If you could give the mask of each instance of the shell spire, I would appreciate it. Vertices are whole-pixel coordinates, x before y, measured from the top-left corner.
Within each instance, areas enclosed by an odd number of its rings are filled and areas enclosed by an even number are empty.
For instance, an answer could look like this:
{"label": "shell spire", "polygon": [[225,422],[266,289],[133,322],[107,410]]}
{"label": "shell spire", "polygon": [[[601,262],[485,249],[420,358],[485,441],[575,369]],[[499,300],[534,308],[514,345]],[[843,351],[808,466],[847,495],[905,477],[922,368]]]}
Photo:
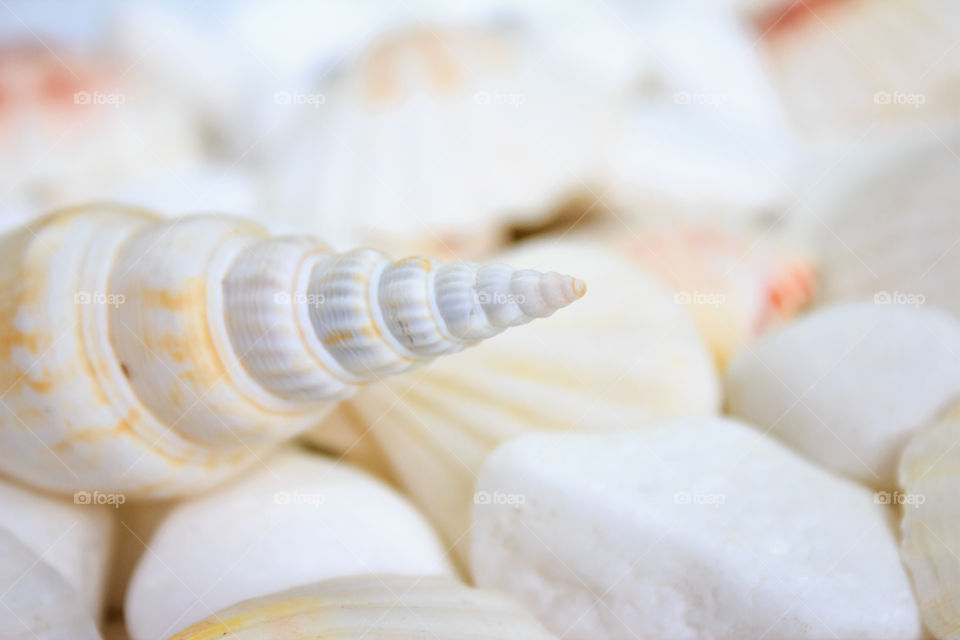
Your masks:
{"label": "shell spire", "polygon": [[584,294],[584,283],[558,274],[515,270],[504,265],[446,264],[414,257],[395,262],[370,248],[337,253],[313,236],[271,237],[259,226],[226,216],[202,215],[165,220],[124,208],[94,205],[60,212],[0,238],[0,388],[7,390],[0,408],[0,444],[20,453],[0,459],[0,472],[53,491],[119,491],[132,497],[172,497],[214,485],[284,441],[317,426],[338,403],[367,383],[410,368],[556,310]]}

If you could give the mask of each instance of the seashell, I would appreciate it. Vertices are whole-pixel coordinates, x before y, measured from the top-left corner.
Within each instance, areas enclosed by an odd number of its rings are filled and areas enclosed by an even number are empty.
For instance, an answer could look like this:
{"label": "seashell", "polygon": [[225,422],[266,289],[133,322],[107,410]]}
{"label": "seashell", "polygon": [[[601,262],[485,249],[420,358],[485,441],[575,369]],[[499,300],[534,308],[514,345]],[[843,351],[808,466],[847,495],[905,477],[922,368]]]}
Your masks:
{"label": "seashell", "polygon": [[732,363],[726,377],[728,411],[763,428],[826,467],[882,490],[893,490],[896,485],[896,467],[904,446],[915,431],[935,418],[960,395],[960,325],[952,316],[938,310],[861,302],[827,307],[759,340]]}
{"label": "seashell", "polygon": [[867,149],[854,160],[848,162],[809,196],[809,206],[814,218],[807,221],[806,238],[817,257],[823,277],[823,297],[827,302],[874,297],[879,301],[937,305],[960,316],[960,299],[956,294],[956,274],[960,268],[960,252],[955,251],[960,225],[956,212],[957,183],[956,157],[950,149],[960,145],[960,131],[907,142],[899,141]]}
{"label": "seashell", "polygon": [[5,206],[35,213],[74,202],[114,195],[118,191],[159,174],[173,175],[203,163],[203,131],[187,106],[169,96],[151,75],[134,72],[135,65],[92,55],[83,55],[65,50],[20,45],[5,48],[0,54],[0,94],[4,95],[0,111],[0,193],[4,193]]}
{"label": "seashell", "polygon": [[572,278],[497,265],[449,264],[414,257],[394,263],[373,249],[333,254],[315,237],[272,238],[252,223],[221,216],[192,216],[165,222],[147,214],[117,207],[91,206],[60,212],[0,238],[0,387],[7,390],[0,419],[0,440],[11,454],[0,458],[0,471],[55,492],[94,489],[160,499],[213,485],[285,440],[317,424],[335,404],[364,384],[449,353],[537,317],[543,317],[583,295],[584,283]]}
{"label": "seashell", "polygon": [[19,539],[57,573],[76,594],[71,600],[92,619],[99,619],[102,611],[115,523],[115,510],[104,504],[97,504],[99,497],[86,493],[76,493],[72,501],[29,490],[0,478],[0,530]]}
{"label": "seashell", "polygon": [[6,640],[101,640],[96,624],[76,592],[59,573],[44,560],[45,554],[39,554],[7,530],[0,527],[0,591],[2,598],[0,609],[0,636]]}
{"label": "seashell", "polygon": [[960,602],[956,599],[960,589],[960,562],[956,552],[960,538],[960,514],[957,509],[956,497],[960,488],[960,462],[956,445],[960,435],[960,414],[956,410],[917,433],[906,448],[900,461],[899,484],[902,493],[880,496],[887,501],[903,505],[901,556],[911,575],[922,618],[928,629],[939,639],[954,639],[960,637]]}
{"label": "seashell", "polygon": [[592,166],[597,137],[589,124],[603,122],[586,103],[590,95],[568,78],[544,54],[519,37],[491,29],[432,26],[407,29],[385,36],[330,77],[330,81],[307,95],[279,94],[300,112],[285,136],[279,138],[265,189],[269,212],[299,231],[315,230],[336,247],[367,243],[407,252],[475,256],[497,246],[507,225],[541,220],[583,188],[580,182]]}
{"label": "seashell", "polygon": [[[755,26],[760,37],[757,47],[781,95],[784,106],[799,129],[809,137],[847,136],[858,140],[875,126],[888,131],[899,127],[955,120],[960,106],[960,55],[955,46],[960,20],[957,4],[944,0],[930,1],[873,2],[869,0],[827,0],[813,3],[782,0],[756,17]],[[927,134],[922,127],[916,126],[922,136]]]}
{"label": "seashell", "polygon": [[291,640],[334,637],[428,639],[454,638],[465,640],[546,640],[555,639],[535,619],[502,594],[469,587],[450,578],[438,576],[400,576],[384,574],[348,577],[311,584],[236,605],[173,636],[170,640],[243,639],[274,640]]}
{"label": "seashell", "polygon": [[478,504],[474,507],[471,556],[478,587],[504,590],[526,605],[550,630],[572,640],[603,638],[835,638],[920,639],[924,634],[906,573],[900,562],[890,508],[876,503],[869,490],[825,471],[748,426],[721,418],[681,420],[622,434],[529,434],[506,443],[489,456],[477,480]]}
{"label": "seashell", "polygon": [[558,261],[582,272],[591,283],[590,302],[539,324],[537,335],[520,329],[503,335],[480,348],[451,357],[426,368],[368,388],[345,404],[309,436],[314,440],[393,479],[428,514],[453,548],[464,569],[475,476],[486,455],[503,440],[531,431],[610,430],[634,429],[672,417],[711,415],[719,411],[719,383],[714,368],[685,310],[673,303],[672,295],[658,282],[607,248],[580,242],[543,242],[525,245],[500,256],[536,266]]}
{"label": "seashell", "polygon": [[779,325],[811,303],[816,285],[816,273],[812,261],[798,251],[762,236],[726,231],[715,228],[678,227],[669,230],[646,232],[624,243],[628,255],[664,281],[674,290],[676,303],[688,306],[701,335],[711,351],[720,369],[724,368],[735,353],[768,330]]}
{"label": "seashell", "polygon": [[133,640],[148,640],[164,637],[237,602],[319,580],[363,573],[428,575],[452,573],[444,548],[423,517],[398,494],[361,472],[332,459],[290,449],[263,461],[262,468],[216,491],[177,504],[165,516],[150,538],[140,541],[150,549],[139,560],[127,591],[125,611],[128,630]]}

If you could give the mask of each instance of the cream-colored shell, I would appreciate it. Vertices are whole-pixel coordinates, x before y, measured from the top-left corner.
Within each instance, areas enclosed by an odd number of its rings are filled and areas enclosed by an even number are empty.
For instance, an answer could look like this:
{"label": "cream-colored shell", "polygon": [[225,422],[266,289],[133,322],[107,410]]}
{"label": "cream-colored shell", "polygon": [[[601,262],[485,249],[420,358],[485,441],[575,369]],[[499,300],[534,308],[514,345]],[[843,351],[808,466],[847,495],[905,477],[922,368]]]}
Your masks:
{"label": "cream-colored shell", "polygon": [[922,627],[907,576],[899,557],[891,507],[879,504],[870,491],[814,465],[749,426],[725,418],[676,420],[646,429],[616,434],[529,434],[502,445],[488,459],[479,475],[473,520],[471,556],[477,585],[510,593],[537,615],[551,631],[571,640],[646,638],[740,640],[747,638],[921,640]]}
{"label": "cream-colored shell", "polygon": [[471,588],[447,577],[376,574],[336,579],[309,585],[238,604],[173,636],[170,640],[306,640],[310,638],[394,638],[410,640],[456,639],[461,640],[550,640],[554,638],[528,613],[502,594]]}
{"label": "cream-colored shell", "polygon": [[9,481],[0,479],[0,527],[17,537],[48,565],[58,572],[77,595],[77,605],[96,621],[102,613],[109,562],[115,536],[116,504],[105,504],[115,496],[82,492],[68,498],[56,497],[24,488]]}
{"label": "cream-colored shell", "polygon": [[148,548],[139,561],[128,588],[125,605],[126,624],[133,640],[150,640],[166,636],[235,603],[319,580],[364,573],[388,573],[414,575],[452,574],[445,548],[422,516],[396,492],[350,466],[316,454],[292,450],[264,459],[256,471],[218,490],[174,506],[146,542]]}
{"label": "cream-colored shell", "polygon": [[535,266],[558,260],[583,272],[592,284],[586,302],[540,324],[538,333],[516,330],[472,351],[364,390],[310,434],[311,438],[391,477],[425,510],[455,550],[464,567],[475,476],[487,453],[504,440],[531,431],[602,431],[635,429],[671,417],[713,414],[719,410],[719,384],[711,360],[685,310],[659,282],[608,248],[580,243],[547,241],[521,247],[501,256]]}
{"label": "cream-colored shell", "polygon": [[0,459],[1,471],[44,488],[71,493],[80,489],[120,492],[132,497],[166,497],[210,486],[256,460],[279,443],[317,424],[334,405],[366,383],[459,350],[516,324],[547,315],[584,294],[584,284],[572,278],[497,265],[447,264],[417,257],[394,262],[373,249],[334,254],[318,239],[307,236],[272,238],[260,227],[239,219],[208,214],[161,221],[151,215],[119,207],[91,206],[56,213],[0,238],[0,385],[6,392],[0,418],[0,440],[8,453]]}
{"label": "cream-colored shell", "polygon": [[593,95],[551,63],[549,55],[518,35],[491,29],[433,25],[406,29],[382,37],[311,93],[281,92],[279,100],[304,102],[285,136],[281,136],[269,166],[270,178],[266,189],[271,217],[301,231],[317,232],[338,248],[368,243],[406,254],[423,252],[462,259],[484,254],[499,242],[507,224],[542,220],[558,205],[580,191],[595,153],[595,129],[606,122],[586,105]]}
{"label": "cream-colored shell", "polygon": [[797,230],[806,237],[822,271],[823,300],[834,301],[875,297],[878,301],[914,305],[935,305],[960,315],[960,298],[957,294],[957,274],[960,269],[960,256],[955,243],[960,234],[960,218],[957,214],[957,160],[952,150],[960,146],[960,130],[932,134],[926,132],[918,139],[898,140],[877,146],[868,146],[852,154],[805,197],[810,213]]}
{"label": "cream-colored shell", "polygon": [[627,255],[663,280],[675,292],[674,301],[689,308],[701,335],[713,354],[719,368],[723,369],[734,355],[766,331],[784,322],[812,302],[816,287],[816,273],[811,259],[769,237],[708,227],[675,227],[669,230],[644,232],[624,243]]}
{"label": "cream-colored shell", "polygon": [[760,339],[729,366],[726,382],[726,401],[729,412],[759,426],[825,466],[881,490],[892,491],[896,485],[896,468],[904,447],[914,433],[960,397],[960,324],[950,314],[934,309],[862,302],[826,307]]}
{"label": "cream-colored shell", "polygon": [[95,621],[78,596],[79,592],[70,586],[65,579],[36,552],[7,530],[0,527],[0,604],[0,636],[6,640],[101,640]]}
{"label": "cream-colored shell", "polygon": [[869,0],[854,0],[811,3],[782,1],[756,18],[757,47],[793,121],[807,138],[839,136],[858,141],[874,126],[885,132],[914,125],[921,136],[928,135],[921,122],[933,127],[938,121],[955,121],[960,105],[960,53],[955,46],[960,20],[957,4],[949,0],[880,2]]}
{"label": "cream-colored shell", "polygon": [[960,521],[958,502],[960,492],[960,414],[955,409],[951,414],[925,428],[916,435],[907,447],[900,462],[899,477],[900,491],[887,496],[890,502],[902,505],[903,512],[901,555],[912,577],[914,589],[924,622],[938,640],[954,640],[960,637]]}

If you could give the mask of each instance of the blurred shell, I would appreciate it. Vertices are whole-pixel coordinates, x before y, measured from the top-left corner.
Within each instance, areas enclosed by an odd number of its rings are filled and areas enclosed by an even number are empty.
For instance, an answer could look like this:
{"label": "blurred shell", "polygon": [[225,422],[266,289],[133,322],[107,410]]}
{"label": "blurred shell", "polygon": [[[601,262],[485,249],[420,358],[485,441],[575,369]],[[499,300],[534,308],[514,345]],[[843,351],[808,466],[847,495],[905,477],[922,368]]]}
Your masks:
{"label": "blurred shell", "polygon": [[727,410],[777,436],[825,466],[881,490],[892,490],[896,483],[896,467],[902,451],[913,432],[927,424],[960,395],[960,322],[941,310],[861,302],[824,308],[757,341],[731,364],[727,376]]}
{"label": "blurred shell", "polygon": [[472,555],[476,584],[509,592],[534,612],[547,628],[572,640],[651,638],[676,640],[823,639],[920,640],[922,627],[906,572],[900,561],[891,508],[881,504],[866,489],[826,471],[746,425],[720,418],[680,420],[622,434],[529,434],[504,444],[489,456],[477,479],[478,502],[473,511]]}
{"label": "blurred shell", "polygon": [[443,574],[451,572],[443,546],[422,516],[397,493],[348,465],[316,455],[290,449],[265,460],[255,472],[207,495],[176,504],[146,542],[149,550],[142,556],[131,580],[126,599],[126,622],[133,640],[151,640],[162,637],[240,601],[311,582],[340,576],[379,572],[418,575]]}
{"label": "blurred shell", "polygon": [[739,350],[771,328],[783,323],[812,301],[816,285],[816,275],[812,262],[802,254],[767,237],[707,228],[680,227],[668,231],[644,233],[625,243],[628,255],[664,281],[675,293],[675,302],[688,306],[702,336],[722,369]]}
{"label": "blurred shell", "polygon": [[6,640],[101,640],[96,624],[82,603],[77,593],[57,571],[44,561],[44,554],[39,555],[6,529],[0,528],[0,627],[0,636]]}
{"label": "blurred shell", "polygon": [[393,638],[411,640],[549,640],[553,637],[537,621],[508,598],[498,593],[470,588],[450,578],[375,574],[336,579],[305,586],[242,603],[178,633],[171,640],[305,640],[309,638]]}
{"label": "blurred shell", "polygon": [[406,254],[423,251],[444,256],[475,256],[497,244],[507,223],[539,221],[582,188],[581,182],[594,157],[595,129],[605,123],[586,103],[592,95],[522,39],[493,30],[428,26],[392,33],[332,75],[312,93],[280,92],[276,99],[299,114],[270,159],[266,209],[298,231],[318,231],[337,248],[368,243]]}
{"label": "blurred shell", "polygon": [[901,556],[912,576],[914,588],[924,622],[937,638],[944,640],[960,638],[960,520],[960,510],[957,499],[960,491],[960,412],[954,410],[952,414],[926,428],[916,435],[905,450],[900,465],[900,487],[903,492],[897,500],[903,507]]}
{"label": "blurred shell", "polygon": [[1,471],[38,487],[68,493],[80,490],[119,492],[131,499],[173,497],[211,487],[285,441],[319,423],[334,406],[365,384],[461,350],[516,325],[547,316],[583,295],[584,283],[558,274],[471,263],[444,264],[424,257],[394,261],[372,248],[337,254],[315,236],[275,237],[248,221],[221,215],[197,215],[163,221],[145,212],[119,206],[91,205],[54,213],[0,237],[0,388],[6,390],[0,418],[0,442],[12,455],[0,456]]}
{"label": "blurred shell", "polygon": [[820,138],[838,135],[859,138],[875,126],[887,131],[906,125],[934,124],[938,121],[957,121],[960,110],[960,50],[955,46],[960,29],[960,13],[957,3],[947,0],[822,0],[815,2],[793,2],[784,0],[755,19],[756,33],[761,37],[758,47],[792,119],[803,133]]}
{"label": "blurred shell", "polygon": [[159,83],[126,64],[103,57],[15,45],[0,51],[0,172],[0,193],[5,201],[34,214],[78,201],[106,197],[125,187],[158,174],[173,174],[201,163],[204,133],[188,108],[167,93]]}
{"label": "blurred shell", "polygon": [[60,498],[29,490],[0,478],[0,527],[18,538],[63,578],[77,594],[76,605],[95,621],[101,614],[114,533],[116,510],[100,502],[107,497],[103,494],[78,493],[70,499]]}
{"label": "blurred shell", "polygon": [[909,141],[898,140],[887,145],[867,148],[825,178],[818,188],[807,197],[812,216],[806,219],[806,228],[802,231],[817,257],[823,277],[823,297],[827,302],[871,297],[910,304],[932,304],[960,315],[957,274],[960,270],[960,249],[956,248],[960,232],[958,162],[953,149],[960,149],[960,130],[948,135],[926,134],[922,139]]}
{"label": "blurred shell", "polygon": [[709,356],[684,309],[673,303],[672,296],[662,285],[610,249],[573,242],[545,242],[523,246],[501,257],[534,266],[557,260],[583,272],[591,284],[585,303],[540,324],[538,333],[516,330],[480,348],[368,389],[344,405],[311,434],[311,438],[393,478],[431,518],[453,546],[463,566],[475,475],[487,453],[505,439],[530,431],[609,430],[635,429],[669,417],[714,414],[719,408],[719,384]]}

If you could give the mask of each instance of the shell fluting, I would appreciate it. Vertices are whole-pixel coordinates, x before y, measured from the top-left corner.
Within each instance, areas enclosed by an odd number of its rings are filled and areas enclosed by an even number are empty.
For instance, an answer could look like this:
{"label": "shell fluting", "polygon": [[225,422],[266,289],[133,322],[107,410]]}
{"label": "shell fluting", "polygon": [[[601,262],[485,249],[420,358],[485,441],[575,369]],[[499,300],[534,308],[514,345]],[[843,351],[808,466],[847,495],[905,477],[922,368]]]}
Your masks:
{"label": "shell fluting", "polygon": [[234,640],[290,640],[331,637],[404,638],[415,639],[454,638],[466,640],[548,640],[553,637],[529,614],[507,597],[495,592],[471,588],[450,578],[434,576],[406,576],[373,574],[330,580],[293,589],[262,598],[246,601],[225,610],[174,635],[170,640],[206,640],[212,638]]}
{"label": "shell fluting", "polygon": [[[443,265],[426,259],[392,260],[368,248],[336,254],[314,238],[270,238],[262,228],[239,219],[210,215],[165,220],[119,207],[96,205],[60,212],[0,239],[4,251],[3,306],[0,325],[5,353],[0,369],[0,386],[8,390],[0,418],[0,439],[19,455],[4,456],[2,471],[48,489],[66,491],[89,488],[160,497],[208,486],[257,457],[257,453],[317,424],[331,408],[361,385],[414,366],[555,310],[583,294],[583,285],[570,278],[468,264]],[[490,269],[513,274],[504,281],[481,278]]]}
{"label": "shell fluting", "polygon": [[956,498],[960,490],[960,452],[956,446],[960,436],[960,413],[955,408],[950,414],[918,433],[907,447],[901,459],[899,475],[901,492],[896,501],[903,504],[901,556],[911,575],[917,600],[924,623],[937,639],[960,638],[960,539],[960,511]]}

